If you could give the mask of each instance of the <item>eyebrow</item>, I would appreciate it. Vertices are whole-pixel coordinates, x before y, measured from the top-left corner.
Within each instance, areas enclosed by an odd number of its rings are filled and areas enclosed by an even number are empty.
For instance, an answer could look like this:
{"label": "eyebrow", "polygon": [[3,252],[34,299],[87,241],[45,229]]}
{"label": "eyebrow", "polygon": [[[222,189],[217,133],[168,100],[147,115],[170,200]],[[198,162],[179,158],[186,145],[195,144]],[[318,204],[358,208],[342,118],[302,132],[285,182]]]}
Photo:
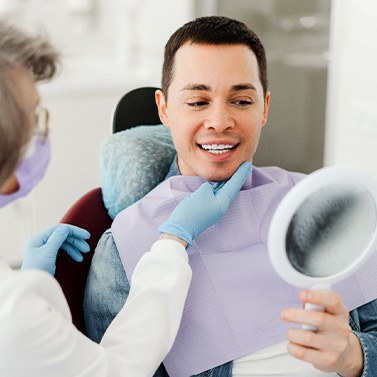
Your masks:
{"label": "eyebrow", "polygon": [[211,91],[211,88],[208,86],[204,84],[189,84],[180,90],[183,91]]}
{"label": "eyebrow", "polygon": [[[210,91],[212,90],[210,86],[203,84],[188,84],[188,85],[181,89],[181,91]],[[231,91],[236,92],[247,90],[256,90],[255,86],[253,84],[249,83],[244,83],[240,84],[237,84],[232,86]]]}
{"label": "eyebrow", "polygon": [[244,83],[246,84],[241,84],[235,85],[232,87],[232,91],[238,92],[236,91],[251,90],[256,90],[256,88],[253,84],[249,83]]}

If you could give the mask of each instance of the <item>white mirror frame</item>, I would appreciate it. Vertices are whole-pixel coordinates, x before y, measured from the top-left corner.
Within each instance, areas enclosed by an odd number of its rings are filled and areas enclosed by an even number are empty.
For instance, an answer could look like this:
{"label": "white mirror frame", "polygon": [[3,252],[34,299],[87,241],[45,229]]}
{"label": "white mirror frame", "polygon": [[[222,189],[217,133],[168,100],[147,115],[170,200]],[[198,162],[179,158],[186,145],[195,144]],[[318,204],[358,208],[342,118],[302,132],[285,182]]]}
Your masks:
{"label": "white mirror frame", "polygon": [[359,185],[367,190],[370,194],[374,201],[377,219],[377,186],[375,181],[365,173],[357,169],[348,167],[327,167],[318,170],[302,179],[299,183],[292,188],[282,200],[274,214],[270,225],[268,237],[268,251],[270,260],[275,270],[282,279],[291,284],[300,288],[317,289],[328,289],[333,284],[349,276],[362,266],[362,265],[376,249],[377,243],[377,221],[372,236],[363,252],[360,255],[350,266],[340,272],[330,276],[322,277],[313,277],[305,275],[295,269],[291,264],[287,256],[286,245],[286,235],[293,216],[301,205],[308,197],[319,189],[323,188],[331,184],[346,184]]}

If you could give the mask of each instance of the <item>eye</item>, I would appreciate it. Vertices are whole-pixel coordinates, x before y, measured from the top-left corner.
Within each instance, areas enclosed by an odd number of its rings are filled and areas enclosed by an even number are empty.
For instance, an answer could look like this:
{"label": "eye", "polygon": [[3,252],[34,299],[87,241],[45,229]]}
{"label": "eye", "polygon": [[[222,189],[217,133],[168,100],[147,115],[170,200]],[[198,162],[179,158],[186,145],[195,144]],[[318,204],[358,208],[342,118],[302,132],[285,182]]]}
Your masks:
{"label": "eye", "polygon": [[201,108],[209,104],[208,103],[207,101],[194,101],[192,102],[187,102],[186,104],[190,107],[197,108]]}
{"label": "eye", "polygon": [[231,101],[232,104],[238,107],[247,107],[252,105],[253,103],[253,101],[249,99],[236,99]]}

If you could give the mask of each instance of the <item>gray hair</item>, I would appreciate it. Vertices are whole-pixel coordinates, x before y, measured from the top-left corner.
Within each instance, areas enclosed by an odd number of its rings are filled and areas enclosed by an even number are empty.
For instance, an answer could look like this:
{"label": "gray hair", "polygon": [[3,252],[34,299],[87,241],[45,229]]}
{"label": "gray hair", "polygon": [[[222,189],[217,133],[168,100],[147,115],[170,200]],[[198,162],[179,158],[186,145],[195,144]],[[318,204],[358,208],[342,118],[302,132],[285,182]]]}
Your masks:
{"label": "gray hair", "polygon": [[10,70],[22,67],[30,71],[36,82],[50,80],[55,74],[59,65],[59,54],[45,37],[28,35],[15,26],[3,20],[0,20],[0,188],[9,176],[13,173],[21,159],[24,147],[30,139],[32,134],[33,126],[24,106],[21,102],[14,84],[10,75]]}

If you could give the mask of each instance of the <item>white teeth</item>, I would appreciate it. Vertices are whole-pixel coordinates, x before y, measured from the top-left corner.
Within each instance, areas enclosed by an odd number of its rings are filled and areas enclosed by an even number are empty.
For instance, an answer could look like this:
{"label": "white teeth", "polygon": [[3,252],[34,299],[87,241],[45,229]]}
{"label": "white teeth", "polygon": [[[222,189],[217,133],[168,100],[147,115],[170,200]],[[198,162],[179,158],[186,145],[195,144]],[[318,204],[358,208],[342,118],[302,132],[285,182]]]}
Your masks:
{"label": "white teeth", "polygon": [[224,150],[214,150],[208,149],[210,150],[205,150],[209,152],[209,153],[216,154],[223,154],[228,152],[229,150],[230,149]]}
{"label": "white teeth", "polygon": [[212,153],[213,154],[222,154],[226,153],[232,149],[236,145],[222,144],[207,144],[205,145],[201,145],[202,148],[208,152]]}
{"label": "white teeth", "polygon": [[228,150],[233,148],[234,146],[235,145],[221,144],[208,144],[206,145],[201,145],[202,148],[206,150],[224,150],[224,149]]}

